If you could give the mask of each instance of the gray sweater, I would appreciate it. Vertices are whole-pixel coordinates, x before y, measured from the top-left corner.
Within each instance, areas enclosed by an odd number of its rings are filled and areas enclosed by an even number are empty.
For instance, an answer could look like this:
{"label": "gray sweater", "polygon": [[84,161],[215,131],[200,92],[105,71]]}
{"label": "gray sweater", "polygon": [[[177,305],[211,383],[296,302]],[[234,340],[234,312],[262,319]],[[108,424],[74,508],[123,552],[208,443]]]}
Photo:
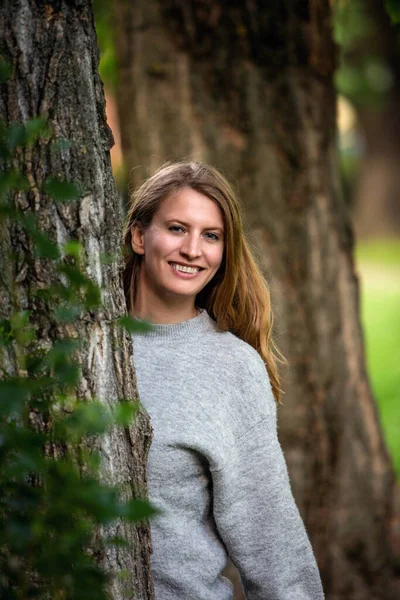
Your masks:
{"label": "gray sweater", "polygon": [[156,600],[232,600],[231,584],[220,575],[229,555],[239,571],[247,599],[252,600],[322,600],[323,594],[319,574],[310,544],[291,492],[285,461],[277,437],[276,408],[264,362],[253,348],[230,333],[217,331],[213,321],[204,310],[199,316],[181,323],[170,325],[155,325],[151,332],[134,336],[135,361],[140,399],[150,415],[155,433],[148,460],[149,499],[163,512],[151,522],[153,548],[152,563]]}

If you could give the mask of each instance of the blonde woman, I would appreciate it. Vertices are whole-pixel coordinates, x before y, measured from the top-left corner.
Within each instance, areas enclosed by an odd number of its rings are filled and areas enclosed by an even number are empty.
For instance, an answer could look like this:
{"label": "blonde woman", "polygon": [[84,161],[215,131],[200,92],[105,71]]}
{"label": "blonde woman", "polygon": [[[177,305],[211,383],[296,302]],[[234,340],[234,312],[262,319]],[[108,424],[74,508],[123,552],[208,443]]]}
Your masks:
{"label": "blonde woman", "polygon": [[244,237],[238,200],[226,179],[212,167],[194,162],[180,162],[163,166],[137,190],[132,199],[124,239],[131,251],[126,256],[124,283],[129,310],[136,318],[150,321],[154,327],[149,333],[134,336],[135,362],[140,397],[151,418],[155,436],[148,457],[148,482],[150,499],[162,512],[151,523],[153,549],[152,564],[156,600],[232,600],[231,585],[221,574],[229,555],[238,569],[247,600],[321,600],[323,595],[319,574],[310,544],[291,492],[284,458],[277,438],[276,407],[280,393],[276,356],[271,335],[272,321],[269,292]]}

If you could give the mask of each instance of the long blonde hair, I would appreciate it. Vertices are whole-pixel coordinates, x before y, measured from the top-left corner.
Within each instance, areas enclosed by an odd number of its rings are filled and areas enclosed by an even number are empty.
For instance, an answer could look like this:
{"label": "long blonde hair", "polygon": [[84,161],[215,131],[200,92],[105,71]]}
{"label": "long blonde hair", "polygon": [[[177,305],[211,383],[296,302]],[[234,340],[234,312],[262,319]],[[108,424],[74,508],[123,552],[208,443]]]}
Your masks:
{"label": "long blonde hair", "polygon": [[178,190],[186,187],[191,188],[213,200],[221,210],[225,226],[224,239],[224,256],[220,269],[214,277],[196,297],[196,306],[205,309],[216,322],[218,329],[231,332],[257,350],[266,365],[275,399],[279,402],[281,391],[277,362],[284,362],[272,339],[273,316],[271,309],[270,292],[250,249],[244,234],[239,201],[227,180],[213,167],[193,161],[168,163],[161,167],[136,190],[132,197],[124,231],[125,258],[124,279],[124,289],[128,310],[132,313],[142,257],[133,252],[131,245],[131,229],[135,223],[143,229],[149,226],[162,200]]}

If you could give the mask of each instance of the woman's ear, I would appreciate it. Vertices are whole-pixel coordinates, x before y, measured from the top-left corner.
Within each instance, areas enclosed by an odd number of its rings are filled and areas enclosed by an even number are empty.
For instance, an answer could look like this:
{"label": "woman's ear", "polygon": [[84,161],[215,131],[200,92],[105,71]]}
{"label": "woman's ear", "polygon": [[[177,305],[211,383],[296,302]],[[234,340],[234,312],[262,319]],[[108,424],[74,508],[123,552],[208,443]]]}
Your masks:
{"label": "woman's ear", "polygon": [[144,234],[143,230],[138,223],[134,223],[131,228],[131,242],[132,248],[135,253],[140,255],[144,255]]}

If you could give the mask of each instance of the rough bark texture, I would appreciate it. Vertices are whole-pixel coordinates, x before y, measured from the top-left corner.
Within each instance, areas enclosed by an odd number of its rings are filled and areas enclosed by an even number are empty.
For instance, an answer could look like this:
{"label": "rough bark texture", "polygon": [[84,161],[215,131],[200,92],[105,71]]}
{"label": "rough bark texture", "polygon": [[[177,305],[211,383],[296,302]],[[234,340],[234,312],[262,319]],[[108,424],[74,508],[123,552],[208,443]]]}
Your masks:
{"label": "rough bark texture", "polygon": [[[120,261],[121,211],[112,176],[109,150],[114,140],[106,123],[103,86],[98,74],[98,52],[90,0],[62,0],[47,3],[40,0],[10,0],[1,2],[0,23],[3,55],[13,67],[13,75],[2,85],[0,95],[0,118],[7,123],[25,122],[34,117],[44,117],[50,124],[52,133],[33,147],[20,150],[16,166],[27,176],[32,190],[15,196],[16,207],[37,215],[41,229],[61,246],[70,238],[77,239],[83,246],[89,276],[102,287],[103,308],[64,328],[52,321],[45,303],[37,297],[36,291],[58,280],[51,262],[37,259],[33,245],[23,229],[14,223],[4,228],[0,247],[2,284],[1,311],[6,316],[17,310],[28,310],[41,344],[44,348],[60,336],[80,337],[83,347],[78,358],[83,372],[77,395],[84,399],[98,398],[108,406],[121,400],[137,398],[131,338],[114,323],[126,311],[120,278]],[[128,496],[146,493],[145,465],[151,434],[147,416],[141,413],[136,423],[125,430],[115,429],[101,444],[104,480],[113,484],[129,482]],[[132,598],[146,600],[153,598],[149,569],[150,541],[148,527],[119,523],[112,532],[125,537],[132,545],[131,549],[105,547],[100,561],[116,575],[124,569],[128,575],[124,580],[114,577],[110,592],[112,599]],[[41,191],[43,182],[49,176],[60,176],[78,183],[82,191],[79,201],[67,204],[55,203]],[[57,150],[55,143],[61,138],[69,140],[70,145]],[[101,255],[116,256],[111,264],[102,264]]]}
{"label": "rough bark texture", "polygon": [[365,368],[362,332],[359,319],[358,284],[352,257],[353,239],[347,209],[340,190],[336,148],[335,95],[332,80],[336,52],[332,40],[330,3],[326,0],[225,3],[221,1],[138,0],[134,3],[118,0],[116,13],[118,33],[117,40],[121,73],[118,97],[123,151],[134,185],[165,160],[189,155],[216,165],[236,183],[245,206],[247,226],[266,275],[271,284],[278,325],[278,342],[291,365],[280,415],[280,436],[289,466],[294,493],[315,548],[328,600],[394,600],[399,594],[400,533],[399,528],[399,492],[383,440]]}

